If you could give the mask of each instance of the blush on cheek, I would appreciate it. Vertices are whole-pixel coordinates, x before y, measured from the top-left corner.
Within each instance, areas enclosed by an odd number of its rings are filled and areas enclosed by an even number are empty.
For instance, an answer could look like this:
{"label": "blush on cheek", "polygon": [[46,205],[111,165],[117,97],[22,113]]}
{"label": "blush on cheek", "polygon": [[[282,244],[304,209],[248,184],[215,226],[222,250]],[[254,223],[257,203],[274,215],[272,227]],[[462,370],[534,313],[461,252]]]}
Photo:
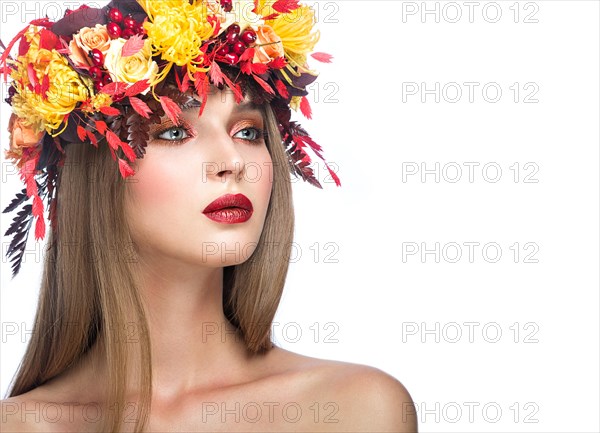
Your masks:
{"label": "blush on cheek", "polygon": [[135,175],[137,182],[133,183],[130,190],[131,194],[139,205],[145,209],[147,204],[151,206],[159,203],[162,207],[166,206],[178,196],[182,194],[181,188],[182,182],[182,173],[175,170],[168,169],[169,165],[165,163],[149,157]]}

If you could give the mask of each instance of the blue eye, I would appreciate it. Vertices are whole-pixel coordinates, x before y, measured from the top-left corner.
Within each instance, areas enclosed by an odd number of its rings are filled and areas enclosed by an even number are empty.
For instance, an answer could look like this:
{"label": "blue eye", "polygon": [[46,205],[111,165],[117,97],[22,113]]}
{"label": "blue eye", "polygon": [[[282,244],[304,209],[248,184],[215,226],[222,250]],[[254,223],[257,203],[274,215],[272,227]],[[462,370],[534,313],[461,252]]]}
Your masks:
{"label": "blue eye", "polygon": [[250,141],[257,141],[260,139],[264,138],[264,136],[263,131],[256,128],[244,128],[235,134],[234,137],[242,138],[242,139]]}
{"label": "blue eye", "polygon": [[157,138],[169,141],[180,141],[184,139],[190,137],[186,129],[182,127],[172,127],[158,134]]}

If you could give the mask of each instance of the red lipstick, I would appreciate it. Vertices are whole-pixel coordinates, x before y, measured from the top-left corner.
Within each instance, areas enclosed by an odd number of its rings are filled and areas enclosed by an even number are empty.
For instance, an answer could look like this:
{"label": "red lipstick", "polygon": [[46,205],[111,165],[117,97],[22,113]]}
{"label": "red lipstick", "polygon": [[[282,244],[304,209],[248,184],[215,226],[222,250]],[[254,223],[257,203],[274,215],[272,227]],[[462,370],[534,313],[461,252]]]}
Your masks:
{"label": "red lipstick", "polygon": [[251,201],[243,194],[227,194],[218,198],[209,204],[202,212],[209,218],[214,221],[227,224],[241,223],[249,220],[253,212],[253,207]]}

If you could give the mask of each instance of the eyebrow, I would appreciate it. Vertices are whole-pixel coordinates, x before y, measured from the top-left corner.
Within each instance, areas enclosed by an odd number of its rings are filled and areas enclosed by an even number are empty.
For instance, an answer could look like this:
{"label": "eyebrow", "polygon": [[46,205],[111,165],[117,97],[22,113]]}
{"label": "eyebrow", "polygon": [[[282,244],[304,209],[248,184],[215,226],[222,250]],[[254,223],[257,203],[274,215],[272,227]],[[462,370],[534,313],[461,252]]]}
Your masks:
{"label": "eyebrow", "polygon": [[252,101],[245,101],[238,104],[236,104],[235,108],[232,110],[235,112],[256,111],[262,111],[262,106]]}
{"label": "eyebrow", "polygon": [[[234,113],[252,111],[257,111],[262,112],[262,106],[252,101],[245,101],[240,103],[236,103],[236,105],[233,110]],[[183,111],[185,111],[201,107],[201,102],[194,98],[184,107],[181,107]]]}

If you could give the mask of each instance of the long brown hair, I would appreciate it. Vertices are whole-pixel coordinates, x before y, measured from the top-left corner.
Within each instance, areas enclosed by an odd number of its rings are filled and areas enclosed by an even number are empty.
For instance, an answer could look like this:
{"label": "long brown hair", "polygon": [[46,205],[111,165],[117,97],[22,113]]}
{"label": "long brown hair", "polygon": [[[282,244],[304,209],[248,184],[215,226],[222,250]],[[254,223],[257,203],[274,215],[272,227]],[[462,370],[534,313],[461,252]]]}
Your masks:
{"label": "long brown hair", "polygon": [[[124,412],[127,369],[132,349],[123,337],[129,324],[134,323],[137,328],[141,391],[135,431],[141,431],[148,421],[152,391],[151,349],[147,323],[130,254],[132,243],[124,211],[126,180],[122,179],[109,153],[108,147],[74,143],[66,147],[66,164],[60,169],[57,194],[57,230],[50,231],[39,298],[32,336],[9,393],[9,397],[18,396],[43,384],[75,364],[102,335],[109,374],[105,405],[117,408],[107,412],[101,431],[118,432]],[[277,122],[270,105],[264,104],[264,113],[268,147],[273,163],[273,186],[265,223],[259,242],[251,257],[241,264],[224,268],[223,301],[225,315],[239,330],[249,351],[257,353],[271,348],[271,324],[280,300],[287,273],[294,229],[294,217],[289,162],[282,145]]]}

